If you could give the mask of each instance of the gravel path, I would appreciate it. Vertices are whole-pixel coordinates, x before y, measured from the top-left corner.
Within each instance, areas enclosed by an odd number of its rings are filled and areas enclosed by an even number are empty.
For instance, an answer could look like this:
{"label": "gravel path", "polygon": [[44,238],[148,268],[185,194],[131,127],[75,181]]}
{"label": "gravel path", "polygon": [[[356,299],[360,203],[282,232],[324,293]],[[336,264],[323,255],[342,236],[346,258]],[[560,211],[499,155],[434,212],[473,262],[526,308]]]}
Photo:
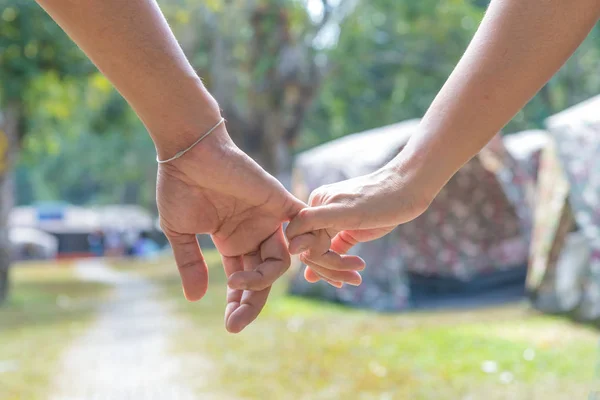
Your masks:
{"label": "gravel path", "polygon": [[114,296],[102,307],[98,318],[88,332],[74,342],[64,355],[62,370],[58,371],[53,400],[186,400],[199,398],[177,380],[182,371],[181,360],[169,354],[170,337],[177,327],[178,322],[164,303],[156,299],[157,287],[146,279],[138,276],[113,270],[100,261],[82,261],[75,270],[81,279],[97,281],[115,285]]}

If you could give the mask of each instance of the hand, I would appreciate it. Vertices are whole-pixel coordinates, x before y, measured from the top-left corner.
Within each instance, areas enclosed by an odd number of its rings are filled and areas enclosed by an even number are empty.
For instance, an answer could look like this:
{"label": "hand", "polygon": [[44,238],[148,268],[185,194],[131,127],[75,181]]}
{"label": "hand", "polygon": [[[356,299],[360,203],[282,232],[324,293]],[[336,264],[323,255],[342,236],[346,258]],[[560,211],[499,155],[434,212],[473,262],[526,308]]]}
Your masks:
{"label": "hand", "polygon": [[[306,265],[305,278],[310,282],[315,282],[323,278],[332,284],[340,284],[328,261],[330,252],[344,254],[359,242],[365,242],[377,239],[389,233],[398,225],[412,220],[424,212],[428,207],[433,196],[428,196],[418,179],[413,179],[414,174],[402,172],[403,168],[397,168],[392,163],[374,173],[318,188],[311,195],[309,201],[310,208],[303,209],[290,223],[285,231],[290,242],[289,247],[291,254],[300,254],[300,258]],[[322,229],[327,235],[313,233]],[[324,249],[331,250],[327,254]]]}
{"label": "hand", "polygon": [[[227,305],[225,316],[227,330],[236,333],[243,329],[256,318],[265,305],[272,283],[289,268],[290,258],[281,225],[306,206],[287,192],[280,183],[235,146],[225,130],[222,126],[178,160],[158,166],[157,200],[162,228],[171,244],[181,277],[186,298],[192,301],[202,298],[208,287],[208,271],[196,238],[197,233],[209,233],[222,257],[223,265],[228,278]],[[365,264],[357,257],[336,257],[338,269],[362,268]]]}

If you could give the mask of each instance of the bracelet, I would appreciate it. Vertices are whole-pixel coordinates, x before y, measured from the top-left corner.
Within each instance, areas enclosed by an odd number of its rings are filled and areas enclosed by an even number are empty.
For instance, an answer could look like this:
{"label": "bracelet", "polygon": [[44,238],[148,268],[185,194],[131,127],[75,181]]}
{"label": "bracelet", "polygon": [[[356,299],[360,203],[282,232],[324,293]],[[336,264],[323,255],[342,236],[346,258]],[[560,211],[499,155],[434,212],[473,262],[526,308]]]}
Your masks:
{"label": "bracelet", "polygon": [[158,155],[157,156],[156,160],[158,164],[162,164],[170,162],[175,160],[181,157],[189,151],[194,147],[200,142],[208,136],[218,127],[222,124],[224,123],[225,119],[221,118],[212,128],[187,148],[179,152],[172,157],[168,159],[164,160],[159,160]]}

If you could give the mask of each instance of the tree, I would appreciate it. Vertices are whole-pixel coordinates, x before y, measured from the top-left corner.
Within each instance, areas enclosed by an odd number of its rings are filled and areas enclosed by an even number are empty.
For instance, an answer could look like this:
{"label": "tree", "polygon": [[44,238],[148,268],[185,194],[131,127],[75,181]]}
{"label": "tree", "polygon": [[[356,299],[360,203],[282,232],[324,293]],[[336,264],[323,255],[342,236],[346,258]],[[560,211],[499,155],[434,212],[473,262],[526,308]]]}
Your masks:
{"label": "tree", "polygon": [[1,20],[0,32],[0,80],[3,84],[0,90],[0,109],[1,113],[0,128],[0,302],[5,299],[8,287],[8,274],[10,259],[7,224],[9,211],[13,203],[13,195],[11,171],[16,160],[20,143],[28,129],[27,124],[27,109],[24,99],[33,82],[45,73],[52,71],[58,77],[86,75],[94,70],[85,57],[62,31],[33,0],[14,1],[8,0],[0,0]]}

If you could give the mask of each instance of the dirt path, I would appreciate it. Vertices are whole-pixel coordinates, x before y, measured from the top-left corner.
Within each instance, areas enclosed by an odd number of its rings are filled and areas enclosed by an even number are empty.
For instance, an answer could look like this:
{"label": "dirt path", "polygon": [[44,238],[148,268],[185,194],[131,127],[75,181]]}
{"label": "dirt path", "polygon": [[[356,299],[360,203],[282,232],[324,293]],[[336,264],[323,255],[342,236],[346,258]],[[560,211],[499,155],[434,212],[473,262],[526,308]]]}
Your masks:
{"label": "dirt path", "polygon": [[62,370],[58,371],[53,400],[154,400],[185,400],[199,398],[178,381],[182,369],[180,360],[169,354],[170,336],[177,328],[178,322],[165,304],[156,298],[157,286],[142,277],[113,270],[100,261],[84,261],[77,266],[77,273],[82,279],[104,282],[115,286],[114,295],[108,303],[102,306],[99,317],[86,334],[75,341],[65,354],[62,364]]}

